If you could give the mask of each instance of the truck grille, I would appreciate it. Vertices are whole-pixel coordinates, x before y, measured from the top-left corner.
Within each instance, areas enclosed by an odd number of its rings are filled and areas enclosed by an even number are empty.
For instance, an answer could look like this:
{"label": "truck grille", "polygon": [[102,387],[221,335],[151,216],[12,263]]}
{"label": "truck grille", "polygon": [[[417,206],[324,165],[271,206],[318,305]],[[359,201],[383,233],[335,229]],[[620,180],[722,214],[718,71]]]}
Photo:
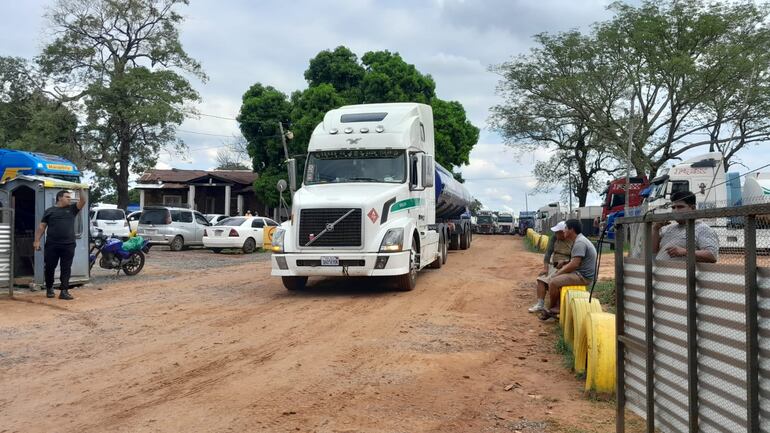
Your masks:
{"label": "truck grille", "polygon": [[[309,246],[311,247],[362,247],[362,235],[361,231],[362,209],[353,209],[352,213],[335,225],[333,230],[325,233]],[[303,247],[311,240],[311,235],[317,236],[326,229],[327,225],[335,222],[352,209],[349,208],[336,208],[332,209],[304,209],[300,211],[299,228],[299,246]]]}

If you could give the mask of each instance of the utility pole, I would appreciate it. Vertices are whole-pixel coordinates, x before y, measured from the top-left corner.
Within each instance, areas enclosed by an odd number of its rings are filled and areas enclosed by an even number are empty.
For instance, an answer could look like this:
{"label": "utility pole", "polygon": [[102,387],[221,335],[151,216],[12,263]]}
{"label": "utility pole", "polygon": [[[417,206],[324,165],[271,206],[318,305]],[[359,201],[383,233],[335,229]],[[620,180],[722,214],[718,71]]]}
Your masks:
{"label": "utility pole", "polygon": [[569,215],[571,219],[572,217],[572,158],[571,158],[567,160],[567,187],[569,191]]}
{"label": "utility pole", "polygon": [[279,120],[278,124],[279,128],[286,160],[287,168],[289,179],[289,186],[291,194],[292,200],[296,189],[296,160],[289,157],[287,145],[286,138],[287,133],[284,131],[282,123]]}
{"label": "utility pole", "polygon": [[634,96],[632,93],[631,99],[630,112],[628,126],[628,137],[627,160],[627,164],[625,188],[625,198],[624,215],[628,216],[629,203],[630,197],[630,173],[632,162],[632,157],[633,137],[634,129],[633,125],[634,121]]}
{"label": "utility pole", "polygon": [[528,192],[525,191],[525,210],[528,214]]}

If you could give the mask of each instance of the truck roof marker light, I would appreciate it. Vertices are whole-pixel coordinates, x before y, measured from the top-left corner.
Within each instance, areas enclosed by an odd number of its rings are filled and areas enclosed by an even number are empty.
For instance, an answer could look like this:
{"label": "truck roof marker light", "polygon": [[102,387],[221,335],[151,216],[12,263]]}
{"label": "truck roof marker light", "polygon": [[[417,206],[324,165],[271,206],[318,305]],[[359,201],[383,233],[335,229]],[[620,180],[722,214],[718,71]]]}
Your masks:
{"label": "truck roof marker light", "polygon": [[381,125],[377,125],[375,129],[376,132],[379,133],[385,132],[384,131],[384,127]]}
{"label": "truck roof marker light", "polygon": [[344,133],[349,134],[353,133],[353,131],[354,131],[352,127],[347,127],[344,129]]}
{"label": "truck roof marker light", "polygon": [[360,129],[360,133],[364,133],[364,134],[369,132],[369,129],[365,127]]}
{"label": "truck roof marker light", "polygon": [[329,132],[329,134],[334,135],[338,133],[340,131],[336,128],[332,128]]}

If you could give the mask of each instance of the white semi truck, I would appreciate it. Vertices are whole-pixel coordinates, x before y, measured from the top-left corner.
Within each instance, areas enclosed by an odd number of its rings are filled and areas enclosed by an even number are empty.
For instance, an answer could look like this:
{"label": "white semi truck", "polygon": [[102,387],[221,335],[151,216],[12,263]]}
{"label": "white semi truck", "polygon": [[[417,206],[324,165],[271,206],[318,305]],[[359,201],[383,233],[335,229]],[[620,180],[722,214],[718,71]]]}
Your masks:
{"label": "white semi truck", "polygon": [[427,105],[412,103],[346,105],[328,112],[311,136],[302,184],[293,197],[291,216],[273,235],[272,275],[281,277],[285,287],[290,290],[303,289],[309,276],[393,276],[400,291],[415,288],[417,272],[428,266],[439,268],[446,262],[448,249],[468,249],[472,239],[469,208],[474,198],[447,170],[434,162],[435,149],[432,109]]}

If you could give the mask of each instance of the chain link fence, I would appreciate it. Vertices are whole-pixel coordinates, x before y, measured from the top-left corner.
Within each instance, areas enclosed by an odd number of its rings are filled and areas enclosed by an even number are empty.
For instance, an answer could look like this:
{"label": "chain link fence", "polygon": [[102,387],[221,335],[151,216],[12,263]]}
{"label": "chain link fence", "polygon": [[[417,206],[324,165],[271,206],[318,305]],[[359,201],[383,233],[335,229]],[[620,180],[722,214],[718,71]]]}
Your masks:
{"label": "chain link fence", "polygon": [[617,219],[615,241],[616,262],[618,417],[617,432],[625,431],[624,410],[629,409],[646,419],[648,432],[770,432],[770,220],[770,203],[763,202],[731,207],[710,206],[696,210],[668,209],[633,209],[628,217]]}

